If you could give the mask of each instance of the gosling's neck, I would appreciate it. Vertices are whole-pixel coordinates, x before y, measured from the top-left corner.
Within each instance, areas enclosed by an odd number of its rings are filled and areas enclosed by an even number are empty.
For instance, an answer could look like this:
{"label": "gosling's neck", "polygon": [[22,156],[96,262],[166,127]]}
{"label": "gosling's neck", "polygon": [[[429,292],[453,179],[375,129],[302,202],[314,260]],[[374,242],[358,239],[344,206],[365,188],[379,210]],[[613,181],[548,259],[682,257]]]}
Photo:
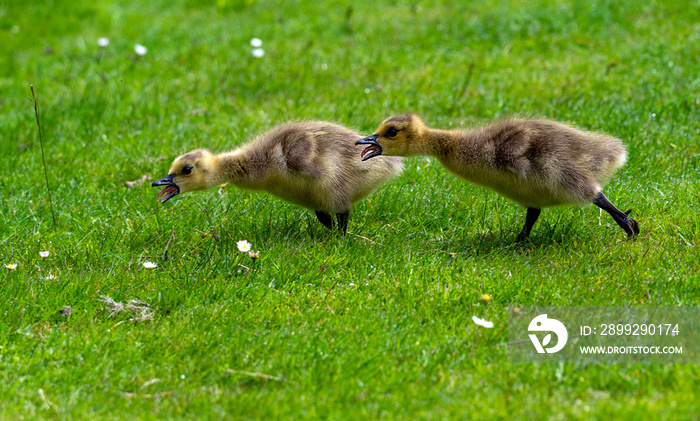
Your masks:
{"label": "gosling's neck", "polygon": [[472,148],[476,149],[478,139],[473,131],[455,130],[446,130],[430,128],[426,127],[423,131],[420,141],[417,142],[420,149],[419,154],[429,155],[441,159],[447,159],[454,157],[456,150],[464,151]]}
{"label": "gosling's neck", "polygon": [[250,154],[242,149],[237,149],[233,151],[218,154],[213,157],[213,167],[212,172],[209,178],[209,188],[224,183],[231,183],[240,187],[246,187],[250,188],[254,187],[255,176],[254,172],[256,172],[252,166],[252,162]]}

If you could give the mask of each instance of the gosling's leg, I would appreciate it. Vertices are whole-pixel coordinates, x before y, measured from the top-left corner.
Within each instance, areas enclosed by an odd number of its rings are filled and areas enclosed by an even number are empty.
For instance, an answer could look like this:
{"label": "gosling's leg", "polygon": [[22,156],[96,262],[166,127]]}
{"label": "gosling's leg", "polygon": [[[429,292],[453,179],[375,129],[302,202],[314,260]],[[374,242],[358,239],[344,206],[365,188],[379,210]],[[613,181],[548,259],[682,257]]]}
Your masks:
{"label": "gosling's leg", "polygon": [[333,229],[333,221],[331,215],[325,212],[316,210],[315,213],[317,218],[323,225],[329,229]]}
{"label": "gosling's leg", "polygon": [[639,234],[639,227],[637,221],[628,216],[631,211],[631,208],[625,212],[621,211],[614,206],[601,191],[596,196],[593,201],[593,203],[610,214],[617,224],[627,233],[629,237],[633,237]]}
{"label": "gosling's leg", "polygon": [[516,239],[516,242],[521,242],[528,238],[530,234],[532,228],[538,219],[542,210],[538,208],[528,208],[527,210],[526,219],[525,223],[521,232]]}
{"label": "gosling's leg", "polygon": [[338,213],[336,214],[338,223],[338,229],[342,231],[345,234],[347,231],[348,224],[349,218],[349,210],[343,213]]}

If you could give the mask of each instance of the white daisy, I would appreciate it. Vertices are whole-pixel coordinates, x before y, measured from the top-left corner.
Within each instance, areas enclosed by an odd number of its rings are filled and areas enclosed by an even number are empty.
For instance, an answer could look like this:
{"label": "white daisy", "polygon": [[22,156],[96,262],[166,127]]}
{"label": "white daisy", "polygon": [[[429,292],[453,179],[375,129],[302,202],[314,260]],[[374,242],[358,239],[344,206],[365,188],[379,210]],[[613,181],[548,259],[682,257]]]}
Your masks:
{"label": "white daisy", "polygon": [[98,46],[102,47],[105,47],[109,45],[109,39],[105,37],[101,37],[97,39]]}
{"label": "white daisy", "polygon": [[248,241],[244,240],[236,242],[237,246],[237,247],[240,252],[249,252],[251,249],[251,245]]}
{"label": "white daisy", "polygon": [[5,267],[6,268],[10,270],[14,270],[16,269],[18,265],[15,263],[11,263],[13,264],[6,264]]}
{"label": "white daisy", "polygon": [[39,253],[40,257],[45,258],[49,256],[50,252],[48,251],[40,251]]}
{"label": "white daisy", "polygon": [[262,40],[261,40],[258,38],[252,38],[250,41],[250,45],[253,47],[258,48],[262,46]]}
{"label": "white daisy", "polygon": [[471,316],[474,323],[485,328],[493,328],[494,326],[493,322],[485,320],[486,319],[481,319],[475,316]]}
{"label": "white daisy", "polygon": [[252,51],[252,55],[257,58],[259,58],[263,57],[265,53],[263,48],[254,48]]}
{"label": "white daisy", "polygon": [[157,264],[153,262],[148,261],[143,263],[143,267],[147,269],[153,269],[157,267]]}
{"label": "white daisy", "polygon": [[135,53],[140,56],[142,56],[146,54],[148,50],[147,49],[145,46],[138,44],[136,44],[134,48]]}

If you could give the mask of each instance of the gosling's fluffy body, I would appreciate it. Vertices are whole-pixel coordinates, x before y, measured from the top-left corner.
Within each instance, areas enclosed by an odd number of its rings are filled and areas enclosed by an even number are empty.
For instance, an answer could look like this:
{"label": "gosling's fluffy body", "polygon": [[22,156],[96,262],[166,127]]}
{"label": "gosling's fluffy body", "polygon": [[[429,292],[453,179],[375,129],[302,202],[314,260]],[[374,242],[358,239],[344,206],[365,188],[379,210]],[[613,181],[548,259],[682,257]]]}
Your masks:
{"label": "gosling's fluffy body", "polygon": [[219,154],[214,154],[205,149],[194,150],[175,159],[169,171],[169,176],[180,192],[205,189],[227,182],[244,189],[263,190],[295,204],[315,210],[320,221],[330,228],[333,222],[329,214],[335,213],[338,217],[339,227],[345,231],[350,207],[389,180],[399,175],[403,167],[401,158],[388,156],[369,165],[360,161],[359,154],[363,147],[353,145],[359,135],[350,129],[336,124],[318,121],[289,123],[276,127],[252,141],[232,151]]}
{"label": "gosling's fluffy body", "polygon": [[501,121],[489,126],[469,131],[450,132],[446,131],[429,131],[426,144],[431,146],[430,155],[434,156],[450,171],[468,180],[491,188],[525,207],[540,208],[565,204],[589,204],[618,167],[626,162],[626,149],[618,139],[607,135],[582,131],[555,121],[514,119]]}
{"label": "gosling's fluffy body", "polygon": [[[527,237],[542,208],[556,205],[596,203],[610,213],[609,203],[602,193],[602,187],[617,169],[625,164],[627,153],[621,141],[609,135],[583,131],[558,122],[538,119],[513,119],[500,121],[491,125],[470,130],[442,130],[429,128],[415,114],[403,114],[386,119],[380,124],[374,135],[366,138],[364,143],[371,143],[371,138],[380,145],[379,153],[403,156],[429,155],[437,158],[448,170],[469,181],[492,188],[501,194],[528,208],[528,220],[519,238]],[[637,222],[629,218],[629,230],[622,226],[630,235],[638,233]],[[624,217],[613,215],[619,225]]]}

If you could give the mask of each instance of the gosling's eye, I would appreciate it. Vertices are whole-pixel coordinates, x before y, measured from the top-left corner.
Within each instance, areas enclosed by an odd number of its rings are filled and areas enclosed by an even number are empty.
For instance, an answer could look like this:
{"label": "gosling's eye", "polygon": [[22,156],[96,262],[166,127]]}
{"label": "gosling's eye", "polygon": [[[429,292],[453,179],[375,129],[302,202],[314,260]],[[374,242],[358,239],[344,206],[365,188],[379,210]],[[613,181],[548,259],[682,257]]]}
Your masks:
{"label": "gosling's eye", "polygon": [[193,168],[189,166],[185,166],[184,168],[183,166],[182,173],[184,175],[189,175],[191,173],[192,169]]}
{"label": "gosling's eye", "polygon": [[397,136],[398,132],[398,131],[396,128],[392,127],[388,129],[386,133],[386,137],[391,138]]}

